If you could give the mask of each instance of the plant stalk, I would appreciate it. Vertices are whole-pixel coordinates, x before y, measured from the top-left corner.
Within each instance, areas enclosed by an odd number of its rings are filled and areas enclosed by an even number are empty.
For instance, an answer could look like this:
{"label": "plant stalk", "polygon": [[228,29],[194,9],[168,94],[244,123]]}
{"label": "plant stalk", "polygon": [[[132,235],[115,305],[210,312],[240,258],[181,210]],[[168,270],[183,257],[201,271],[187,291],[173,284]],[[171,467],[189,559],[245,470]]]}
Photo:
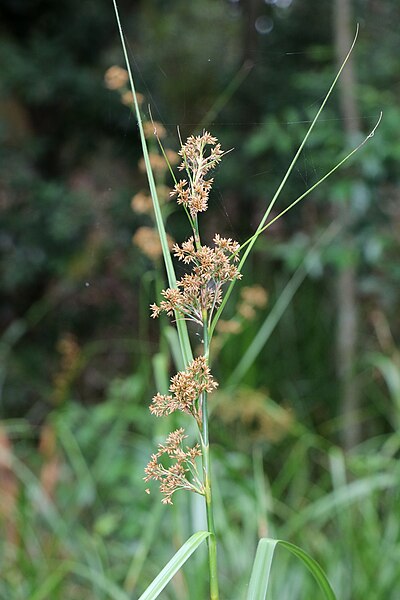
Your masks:
{"label": "plant stalk", "polygon": [[[209,564],[210,592],[210,600],[219,600],[219,595],[217,565],[217,545],[214,522],[212,497],[211,478],[211,463],[209,443],[208,425],[207,392],[203,392],[202,397],[202,429],[201,433],[202,453],[204,480],[204,487],[206,506],[207,526],[208,530],[211,534],[207,540],[208,544]],[[209,354],[208,318],[206,310],[203,310],[203,317],[204,331],[203,335],[204,355],[208,360]]]}

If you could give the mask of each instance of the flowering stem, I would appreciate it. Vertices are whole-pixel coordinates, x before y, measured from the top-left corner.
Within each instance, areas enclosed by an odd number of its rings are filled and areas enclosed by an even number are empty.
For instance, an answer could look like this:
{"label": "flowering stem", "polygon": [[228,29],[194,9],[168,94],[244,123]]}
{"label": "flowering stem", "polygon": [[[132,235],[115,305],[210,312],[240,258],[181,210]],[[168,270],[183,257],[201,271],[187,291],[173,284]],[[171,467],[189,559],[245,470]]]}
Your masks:
{"label": "flowering stem", "polygon": [[[207,394],[205,390],[202,395],[202,430],[201,434],[202,452],[204,479],[204,488],[206,504],[207,525],[208,530],[211,534],[208,539],[209,564],[210,586],[210,600],[219,600],[218,580],[217,569],[217,547],[214,522],[213,511],[211,483],[211,463],[209,446],[208,425]],[[204,345],[204,355],[208,360],[209,352],[208,323],[207,315],[207,311],[203,310],[204,337],[203,341]]]}

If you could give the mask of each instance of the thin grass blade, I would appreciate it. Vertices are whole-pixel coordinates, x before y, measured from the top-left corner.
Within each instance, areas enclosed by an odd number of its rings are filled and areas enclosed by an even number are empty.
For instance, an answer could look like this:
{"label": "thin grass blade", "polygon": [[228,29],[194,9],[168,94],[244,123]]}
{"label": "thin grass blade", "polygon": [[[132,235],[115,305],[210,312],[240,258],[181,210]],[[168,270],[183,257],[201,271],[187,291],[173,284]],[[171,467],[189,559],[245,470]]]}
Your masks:
{"label": "thin grass blade", "polygon": [[255,239],[263,232],[288,212],[296,205],[313,191],[342,166],[356,153],[373,137],[376,131],[379,126],[383,116],[383,112],[380,112],[377,122],[367,136],[329,171],[287,207],[267,223],[245,242],[241,246],[241,250]]}
{"label": "thin grass blade", "polygon": [[[342,72],[352,52],[358,36],[359,27],[357,26],[356,33],[352,44],[332,83],[319,108],[304,137],[281,181],[259,224],[255,233],[247,241],[243,246],[247,246],[238,266],[240,272],[241,271],[248,256],[259,235],[264,231],[266,222],[287,181],[295,166],[299,157],[319,118],[328,100],[331,95]],[[216,314],[210,329],[210,336],[212,335],[217,322],[230,295],[237,280],[232,281]]]}
{"label": "thin grass blade", "polygon": [[[142,119],[136,96],[136,90],[130,65],[125,41],[116,0],[113,0],[114,9],[127,70],[129,75],[129,79],[133,95],[134,108],[137,120],[148,181],[153,204],[156,222],[162,248],[164,261],[167,273],[169,287],[176,288],[176,277],[171,257],[161,210],[156,189],[156,186],[150,162],[148,150],[143,128]],[[193,357],[187,329],[186,322],[176,315],[176,323],[184,362],[187,364]]]}
{"label": "thin grass blade", "polygon": [[[267,230],[273,224],[282,217],[301,201],[305,198],[320,185],[342,166],[357,152],[363,147],[366,142],[374,136],[376,130],[380,124],[383,114],[381,112],[375,125],[368,135],[364,138],[360,144],[351,151],[328,172],[313,185],[276,216],[264,225],[260,225],[254,234],[242,244],[239,251],[246,247],[246,250],[238,266],[240,273],[253,245],[261,233]],[[232,281],[214,318],[210,330],[210,337],[213,333],[214,329],[237,280]],[[265,222],[263,218],[262,222]]]}
{"label": "thin grass blade", "polygon": [[194,552],[210,534],[208,531],[200,531],[191,536],[167,564],[146,590],[140,597],[139,600],[153,600],[157,598],[172,578]]}
{"label": "thin grass blade", "polygon": [[318,584],[323,593],[326,600],[337,600],[328,580],[322,569],[315,560],[299,547],[289,542],[268,538],[262,538],[258,545],[246,600],[265,600],[267,595],[270,579],[272,563],[276,549],[279,545],[286,549],[303,562]]}

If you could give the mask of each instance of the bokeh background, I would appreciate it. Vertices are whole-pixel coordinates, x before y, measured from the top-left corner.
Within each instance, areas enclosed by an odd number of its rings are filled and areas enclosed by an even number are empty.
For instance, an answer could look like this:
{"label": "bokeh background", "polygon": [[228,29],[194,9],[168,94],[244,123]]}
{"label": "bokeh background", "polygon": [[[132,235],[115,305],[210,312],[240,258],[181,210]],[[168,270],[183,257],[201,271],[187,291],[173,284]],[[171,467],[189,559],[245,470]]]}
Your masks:
{"label": "bokeh background", "polygon": [[[253,233],[333,79],[359,24],[360,32],[353,55],[273,211],[273,217],[314,184],[369,133],[383,112],[378,132],[349,162],[261,236],[215,338],[213,368],[221,390],[213,395],[211,417],[223,599],[243,599],[259,535],[284,537],[302,546],[321,562],[341,600],[397,600],[400,595],[400,572],[397,559],[400,547],[399,448],[400,393],[399,314],[400,203],[399,4],[394,0],[175,0],[120,0],[120,11],[144,118],[156,121],[172,164],[181,138],[206,128],[218,137],[224,149],[233,149],[218,168],[211,205],[201,224],[207,241],[217,232],[243,242]],[[142,471],[157,443],[176,423],[156,420],[147,409],[153,393],[166,390],[175,368],[176,337],[168,320],[150,321],[148,307],[166,284],[127,87],[110,76],[110,66],[124,67],[111,0],[2,0],[0,7],[0,417],[0,597],[8,600],[137,598],[181,543],[205,523],[197,499],[180,494],[173,508],[162,507],[157,489],[146,495]],[[169,235],[180,243],[189,233],[184,217],[167,197],[171,181],[148,122],[148,138]],[[163,599],[202,600],[208,596],[205,555],[200,551],[163,594]],[[306,573],[282,554],[276,564],[273,593],[281,599],[309,598],[316,592]]]}

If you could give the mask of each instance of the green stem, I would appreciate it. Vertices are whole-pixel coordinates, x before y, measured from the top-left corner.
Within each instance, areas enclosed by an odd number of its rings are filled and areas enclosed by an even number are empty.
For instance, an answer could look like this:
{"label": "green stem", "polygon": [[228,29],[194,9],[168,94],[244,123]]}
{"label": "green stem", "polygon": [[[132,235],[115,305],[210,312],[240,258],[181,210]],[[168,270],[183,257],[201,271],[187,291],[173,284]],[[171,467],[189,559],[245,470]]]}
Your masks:
{"label": "green stem", "polygon": [[[206,505],[207,524],[208,530],[211,534],[208,539],[209,566],[210,586],[210,600],[219,600],[218,578],[217,569],[217,545],[215,531],[213,512],[211,480],[211,462],[209,445],[208,424],[207,393],[203,391],[202,398],[202,430],[201,434],[203,467],[204,477],[204,486]],[[203,309],[204,337],[204,355],[208,360],[209,352],[208,322],[207,315],[207,311]]]}

